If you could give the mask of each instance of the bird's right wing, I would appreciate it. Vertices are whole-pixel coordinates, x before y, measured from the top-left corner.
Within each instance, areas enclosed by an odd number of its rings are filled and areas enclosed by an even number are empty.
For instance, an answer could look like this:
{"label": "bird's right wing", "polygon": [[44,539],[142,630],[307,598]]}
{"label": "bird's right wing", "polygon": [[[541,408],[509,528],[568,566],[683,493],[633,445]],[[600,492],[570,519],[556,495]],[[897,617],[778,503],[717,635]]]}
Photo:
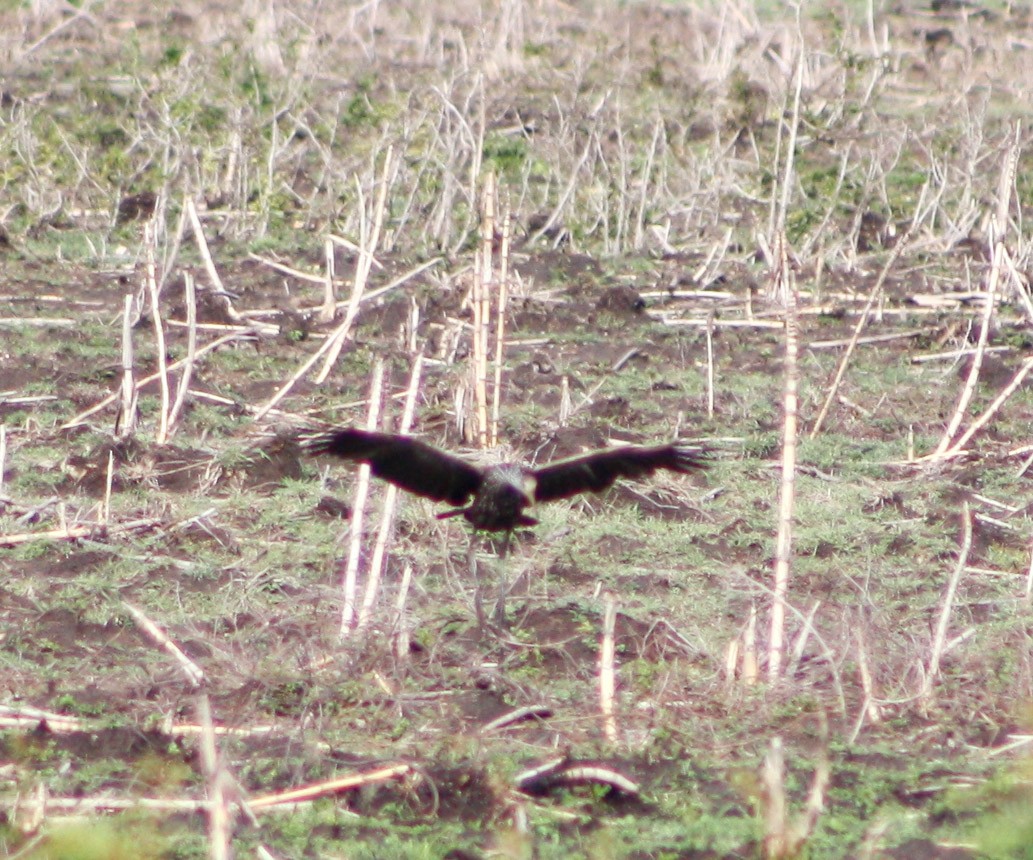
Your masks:
{"label": "bird's right wing", "polygon": [[705,451],[702,447],[679,444],[669,444],[658,446],[628,446],[606,449],[544,466],[532,471],[536,481],[535,497],[537,501],[547,501],[565,498],[584,492],[600,492],[608,488],[619,478],[641,478],[661,468],[684,473],[706,466]]}
{"label": "bird's right wing", "polygon": [[368,463],[373,474],[408,491],[438,501],[446,501],[454,505],[463,505],[481,484],[482,470],[459,458],[441,451],[426,443],[407,436],[366,431],[352,428],[344,428],[315,435],[304,440],[303,446],[308,453],[316,455],[329,454],[345,459]]}

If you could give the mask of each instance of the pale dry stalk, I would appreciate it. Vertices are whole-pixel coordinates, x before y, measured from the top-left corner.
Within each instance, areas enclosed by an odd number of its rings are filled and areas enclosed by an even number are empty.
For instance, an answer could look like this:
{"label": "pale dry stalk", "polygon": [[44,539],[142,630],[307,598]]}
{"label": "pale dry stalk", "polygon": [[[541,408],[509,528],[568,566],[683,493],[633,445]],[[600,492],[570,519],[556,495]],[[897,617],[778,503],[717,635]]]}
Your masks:
{"label": "pale dry stalk", "polygon": [[170,411],[168,423],[169,436],[175,433],[177,422],[182,412],[191,383],[197,351],[197,316],[195,283],[192,274],[184,271],[184,294],[187,317],[187,352],[181,372],[175,400]]}
{"label": "pale dry stalk", "polygon": [[600,650],[599,688],[600,696],[600,708],[604,737],[608,743],[615,744],[618,739],[617,726],[614,705],[616,683],[615,660],[615,639],[616,605],[613,595],[607,592],[603,597],[604,602],[603,625]]}
{"label": "pale dry stalk", "polygon": [[486,176],[482,199],[481,246],[473,284],[474,325],[473,338],[473,388],[475,397],[477,426],[476,435],[479,447],[484,448],[489,444],[487,393],[487,367],[488,363],[492,289],[495,285],[493,248],[497,208],[497,187],[494,173],[490,172]]}
{"label": "pale dry stalk", "polygon": [[[121,353],[122,373],[122,381],[119,399],[119,408],[115,423],[116,434],[122,438],[130,437],[135,429],[137,410],[137,386],[134,381],[134,358],[132,334],[133,295],[127,294],[124,298],[124,307],[122,321],[122,349]],[[78,423],[78,419],[73,419],[73,423],[64,427],[73,426]],[[91,413],[87,412],[82,417]]]}
{"label": "pale dry stalk", "polygon": [[139,530],[158,527],[162,521],[156,518],[144,518],[113,525],[102,525],[94,524],[82,526],[73,526],[65,523],[62,511],[59,528],[46,531],[11,534],[0,534],[0,546],[13,546],[40,541],[57,540],[91,540],[111,537],[115,534],[127,533]]}
{"label": "pale dry stalk", "polygon": [[561,387],[558,420],[559,427],[566,427],[573,411],[573,406],[570,391],[569,376],[565,374],[561,378]]}
{"label": "pale dry stalk", "polygon": [[501,230],[502,234],[499,258],[499,284],[497,296],[494,368],[494,380],[491,429],[490,434],[490,446],[495,447],[498,443],[498,434],[501,410],[502,390],[502,371],[504,356],[506,314],[508,301],[508,286],[511,231],[511,214],[507,203],[503,213]]}
{"label": "pale dry stalk", "polygon": [[232,818],[230,813],[228,791],[232,783],[219,758],[208,696],[204,690],[205,676],[198,666],[178,647],[165,632],[138,608],[123,600],[123,605],[146,634],[175,659],[191,684],[197,691],[198,720],[202,728],[201,739],[201,758],[208,786],[209,802],[207,809],[209,824],[209,853],[212,860],[228,860],[232,855],[230,844]]}
{"label": "pale dry stalk", "polygon": [[[349,553],[345,565],[345,570],[342,582],[343,600],[340,638],[346,638],[351,634],[356,612],[357,577],[362,544],[362,535],[370,478],[370,466],[364,463],[359,466],[353,504],[353,510],[350,527]],[[366,429],[372,431],[377,429],[380,414],[384,372],[384,363],[382,359],[378,359],[374,367],[370,389]]]}
{"label": "pale dry stalk", "polygon": [[865,718],[873,724],[881,723],[881,712],[877,702],[869,664],[868,653],[865,635],[863,618],[860,618],[856,629],[858,667],[863,691],[865,695],[865,702],[858,723],[862,723]]}
{"label": "pale dry stalk", "polygon": [[[348,302],[344,303],[348,307],[344,321],[324,342],[314,355],[308,358],[283,386],[261,407],[255,413],[256,420],[263,418],[291,391],[296,383],[325,355],[333,348],[338,337],[345,335],[349,332],[360,305],[399,287],[417,275],[441,262],[442,258],[435,258],[405,273],[383,287],[364,293],[354,290]],[[337,242],[339,237],[330,236],[331,240]]]}
{"label": "pale dry stalk", "polygon": [[652,138],[640,176],[640,191],[632,237],[632,249],[637,251],[641,250],[644,242],[644,230],[646,213],[650,207],[649,192],[652,187],[651,180],[659,146],[665,130],[664,121],[658,118],[654,123]]}
{"label": "pale dry stalk", "polygon": [[232,784],[218,751],[208,695],[202,690],[197,697],[196,709],[198,721],[202,728],[200,739],[200,756],[209,798],[208,815],[208,847],[211,860],[230,860],[233,855],[231,845],[232,817],[230,807],[230,791]]}
{"label": "pale dry stalk", "polygon": [[790,661],[785,674],[790,677],[794,675],[802,660],[807,644],[814,629],[814,619],[821,604],[821,601],[815,601],[804,620],[802,628],[794,644]]}
{"label": "pale dry stalk", "polygon": [[958,448],[957,444],[951,445],[959,429],[968,406],[975,392],[988,341],[1000,277],[1004,247],[1003,239],[998,238],[993,247],[993,258],[988,280],[976,349],[973,355],[971,365],[951,418],[937,447],[933,453],[933,458],[945,456],[951,447]]}
{"label": "pale dry stalk", "polygon": [[[389,484],[385,492],[377,538],[369,565],[366,586],[356,625],[356,633],[362,632],[368,625],[378,592],[385,561],[388,543],[394,531],[394,527],[398,489],[394,484]],[[404,435],[409,434],[414,418],[416,401],[422,377],[423,355],[417,355],[413,365],[404,408],[398,431]]]}
{"label": "pale dry stalk", "polygon": [[[185,235],[186,225],[189,217],[185,203],[186,197],[178,218],[175,231],[170,242],[166,231],[165,235],[164,252],[162,260],[159,282],[159,293],[163,290],[167,279],[174,268]],[[164,223],[163,219],[156,214],[155,219],[160,223]],[[163,193],[161,197],[165,198],[167,194]]]}
{"label": "pale dry stalk", "polygon": [[352,295],[344,322],[329,340],[331,344],[322,368],[315,378],[317,384],[324,382],[336,362],[358,310],[359,300],[366,286],[381,236],[393,162],[393,147],[388,146],[384,159],[377,197],[374,206],[372,228],[369,227],[364,205],[361,203],[362,195],[359,187],[362,240],[356,264]]}
{"label": "pale dry stalk", "polygon": [[1022,364],[1008,383],[986,409],[958,439],[945,454],[945,456],[954,456],[963,452],[965,447],[975,434],[987,424],[1025,380],[1026,377],[1033,368],[1033,358],[1027,358]]}
{"label": "pale dry stalk", "polygon": [[739,665],[740,645],[740,637],[738,634],[727,643],[725,654],[725,694],[728,695],[735,689],[736,672]]}
{"label": "pale dry stalk", "polygon": [[1033,544],[1030,545],[1030,559],[1028,567],[1025,588],[1025,597],[1027,602],[1033,601]]}
{"label": "pale dry stalk", "polygon": [[785,229],[795,169],[795,147],[800,120],[800,105],[806,53],[798,8],[797,33],[798,38],[793,105],[788,124],[788,139],[780,187],[773,190],[769,236],[775,236],[775,245],[771,254],[772,271],[770,293],[783,308],[785,339],[784,364],[782,466],[774,570],[773,596],[768,647],[768,680],[772,685],[780,679],[785,646],[785,620],[791,557],[798,433],[799,329],[797,314],[798,299],[795,282],[788,258],[788,246]]}
{"label": "pale dry stalk", "polygon": [[754,686],[757,682],[759,671],[759,666],[757,648],[757,627],[758,615],[756,606],[751,604],[749,616],[743,634],[741,680],[744,686]]}
{"label": "pale dry stalk", "polygon": [[232,305],[228,293],[224,287],[211,254],[196,207],[192,198],[187,196],[184,203],[198,249],[209,278],[215,291],[223,300],[225,312],[230,320],[235,323],[242,323],[242,318]]}
{"label": "pale dry stalk", "polygon": [[330,351],[338,334],[347,331],[351,324],[351,320],[346,318],[345,322],[341,324],[329,338],[325,340],[318,350],[304,362],[298,370],[277,391],[268,401],[259,408],[255,414],[255,421],[260,420],[279,404],[282,399],[291,391],[296,383],[326,354]]}
{"label": "pale dry stalk", "polygon": [[320,322],[328,323],[333,320],[336,310],[336,298],[334,286],[335,272],[335,244],[329,237],[324,240],[325,274],[323,278],[324,294],[324,299],[316,317]]}
{"label": "pale dry stalk", "polygon": [[565,207],[577,187],[578,179],[582,168],[588,159],[593,149],[597,144],[597,136],[594,132],[589,135],[585,146],[576,164],[573,168],[567,184],[560,195],[559,200],[547,219],[539,229],[529,237],[527,244],[531,245],[551,230],[559,220]]}
{"label": "pale dry stalk", "polygon": [[821,733],[825,743],[820,759],[815,768],[804,813],[793,822],[789,822],[789,811],[785,786],[785,767],[783,743],[781,737],[775,735],[770,742],[761,772],[763,811],[765,828],[764,841],[764,852],[766,860],[781,860],[800,856],[804,845],[812,833],[824,808],[824,801],[829,782],[831,770],[827,750],[827,722],[822,715]]}
{"label": "pale dry stalk", "polygon": [[786,605],[791,563],[798,435],[799,335],[796,286],[788,260],[785,232],[779,232],[777,244],[778,263],[774,280],[783,297],[785,312],[785,339],[783,413],[783,440],[777,534],[775,554],[773,598],[768,649],[768,681],[774,685],[780,678],[784,654]]}
{"label": "pale dry stalk", "polygon": [[113,486],[114,464],[114,454],[113,450],[108,450],[108,459],[106,471],[105,492],[99,518],[100,523],[105,525],[110,521],[111,499]]}
{"label": "pale dry stalk", "polygon": [[804,844],[813,832],[823,811],[831,773],[831,767],[828,756],[827,735],[827,727],[824,715],[822,713],[822,733],[824,742],[820,759],[815,768],[804,814],[795,821],[790,834],[790,856],[794,857],[801,856]]}
{"label": "pale dry stalk", "polygon": [[322,797],[331,796],[346,790],[351,790],[356,788],[406,776],[412,772],[411,766],[404,764],[394,764],[368,772],[310,785],[277,794],[264,795],[251,799],[248,804],[251,809],[258,810],[280,805],[309,801]]}
{"label": "pale dry stalk", "polygon": [[[869,315],[877,299],[881,296],[883,287],[889,274],[904,250],[909,244],[919,222],[919,213],[922,209],[927,185],[922,191],[915,215],[908,228],[894,246],[869,293],[867,300],[859,315],[850,338],[841,357],[835,374],[819,413],[809,434],[809,438],[815,438],[822,428],[832,404],[837,398],[839,390],[853,354],[861,339],[861,332],[869,321]],[[817,348],[820,344],[810,344],[808,348]],[[836,343],[836,349],[845,344]],[[878,342],[873,339],[867,342]]]}
{"label": "pale dry stalk", "polygon": [[785,788],[785,769],[783,743],[781,737],[775,736],[771,740],[761,769],[764,827],[764,853],[766,860],[780,860],[788,855],[788,847],[789,839],[787,817],[787,806]]}
{"label": "pale dry stalk", "polygon": [[[126,394],[125,376],[126,360],[125,352],[126,336],[124,327],[123,338],[123,385],[120,391],[107,396],[93,406],[61,425],[61,429],[70,429],[85,423],[86,419],[119,399],[120,418],[122,417]],[[234,332],[221,337],[198,350],[196,359],[228,343],[241,339],[244,333]],[[130,399],[135,403],[135,394],[143,387],[158,379],[159,374],[155,373],[142,378],[133,384],[131,374],[132,366],[130,353],[130,374],[129,387],[132,393]],[[185,362],[184,358],[168,366],[169,371],[178,370]],[[127,296],[127,314],[131,311],[132,296]],[[127,327],[131,335],[131,322]],[[123,319],[130,319],[126,315]]]}
{"label": "pale dry stalk", "polygon": [[133,618],[135,622],[150,639],[172,657],[183,672],[191,686],[195,689],[201,689],[206,683],[206,678],[203,672],[168,635],[163,629],[139,608],[130,602],[123,600],[122,605]]}
{"label": "pale dry stalk", "polygon": [[404,567],[395,606],[395,620],[394,631],[396,660],[401,664],[408,662],[411,647],[408,624],[406,620],[406,605],[412,579],[412,565],[407,563]]}
{"label": "pale dry stalk", "polygon": [[155,341],[156,359],[160,393],[159,425],[155,435],[157,444],[163,445],[167,442],[169,434],[169,413],[171,399],[165,337],[161,316],[158,286],[156,275],[154,240],[154,221],[149,221],[145,227],[144,240],[146,263],[145,277],[147,292],[149,297]]}
{"label": "pale dry stalk", "polygon": [[713,322],[713,312],[707,316],[706,337],[707,369],[707,413],[709,418],[714,418],[715,394],[715,380],[714,359],[713,336],[714,327]]}
{"label": "pale dry stalk", "polygon": [[926,707],[931,701],[934,683],[939,678],[941,661],[944,651],[946,638],[958,586],[966,566],[972,543],[973,531],[971,513],[967,500],[962,507],[962,520],[963,534],[957,563],[948,581],[931,646],[929,661],[919,696]]}

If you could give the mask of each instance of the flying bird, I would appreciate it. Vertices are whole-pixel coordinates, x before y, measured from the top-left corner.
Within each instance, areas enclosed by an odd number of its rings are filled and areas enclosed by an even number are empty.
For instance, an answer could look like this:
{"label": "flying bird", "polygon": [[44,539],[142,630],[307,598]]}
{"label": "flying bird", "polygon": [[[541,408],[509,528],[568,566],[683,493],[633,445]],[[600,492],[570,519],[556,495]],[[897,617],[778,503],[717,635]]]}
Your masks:
{"label": "flying bird", "polygon": [[508,532],[519,526],[534,526],[538,521],[524,511],[535,504],[571,497],[584,492],[599,493],[613,485],[618,478],[642,478],[661,468],[683,473],[706,467],[703,447],[673,444],[650,446],[631,445],[604,449],[534,468],[508,462],[482,468],[409,436],[342,428],[309,437],[303,447],[313,455],[329,454],[345,459],[369,464],[373,474],[409,492],[458,507],[438,514],[439,519],[461,515],[477,530]]}

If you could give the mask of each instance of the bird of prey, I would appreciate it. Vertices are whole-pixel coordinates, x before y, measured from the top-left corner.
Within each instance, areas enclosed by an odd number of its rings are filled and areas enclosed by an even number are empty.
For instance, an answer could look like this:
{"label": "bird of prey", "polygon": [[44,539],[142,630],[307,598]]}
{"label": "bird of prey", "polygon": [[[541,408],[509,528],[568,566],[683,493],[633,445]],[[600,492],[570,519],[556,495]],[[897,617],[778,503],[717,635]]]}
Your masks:
{"label": "bird of prey", "polygon": [[534,468],[508,462],[482,468],[412,437],[342,427],[310,437],[303,443],[309,454],[325,454],[369,464],[373,474],[412,493],[459,507],[438,514],[439,519],[461,515],[477,530],[511,532],[515,527],[535,525],[538,521],[524,511],[536,503],[568,498],[583,492],[600,492],[612,486],[618,478],[642,478],[661,468],[684,473],[705,467],[704,448],[674,443],[654,446],[629,445],[601,450]]}

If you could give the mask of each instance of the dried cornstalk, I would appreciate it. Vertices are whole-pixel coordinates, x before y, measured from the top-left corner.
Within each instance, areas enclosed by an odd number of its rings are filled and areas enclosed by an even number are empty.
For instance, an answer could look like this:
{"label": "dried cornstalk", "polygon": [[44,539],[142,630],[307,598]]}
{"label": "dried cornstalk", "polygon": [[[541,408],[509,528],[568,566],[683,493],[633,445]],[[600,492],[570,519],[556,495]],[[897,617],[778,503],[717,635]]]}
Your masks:
{"label": "dried cornstalk", "polygon": [[473,318],[471,336],[471,357],[469,390],[473,397],[473,426],[469,435],[476,440],[479,447],[483,448],[487,445],[486,424],[486,358],[487,350],[485,321],[488,313],[487,287],[482,266],[483,250],[479,249],[475,254],[474,278],[471,291]]}
{"label": "dried cornstalk", "polygon": [[[394,484],[389,484],[385,493],[379,529],[368,571],[366,587],[355,630],[360,633],[368,625],[382,574],[389,539],[393,533],[398,489]],[[421,381],[423,356],[418,354],[414,362],[402,417],[399,427],[399,433],[407,434],[411,428],[415,411],[416,399]]]}
{"label": "dried cornstalk", "polygon": [[[841,357],[831,384],[826,394],[825,400],[809,434],[810,439],[816,438],[822,427],[832,404],[835,400],[855,349],[862,342],[861,333],[869,320],[869,314],[876,301],[881,295],[886,279],[910,241],[921,219],[920,214],[923,208],[926,191],[928,186],[924,186],[909,227],[894,246],[869,293],[867,300],[859,315],[850,338],[845,344],[841,341],[833,342],[815,342],[807,345],[809,349],[846,347]],[[923,332],[893,333],[892,339],[917,336]],[[887,336],[877,336],[863,340],[865,342],[882,342]]]}
{"label": "dried cornstalk", "polygon": [[798,302],[795,282],[788,258],[788,246],[785,227],[794,180],[796,143],[800,121],[800,109],[806,51],[797,9],[797,54],[794,73],[795,81],[792,107],[787,123],[779,123],[778,148],[776,152],[776,171],[779,164],[783,127],[788,131],[784,162],[781,166],[781,184],[773,190],[767,235],[774,237],[775,247],[767,254],[772,274],[769,292],[776,301],[781,303],[785,335],[782,467],[768,652],[768,681],[773,684],[780,680],[784,653],[786,603],[791,556],[798,430],[798,357],[799,349]]}
{"label": "dried cornstalk", "polygon": [[184,272],[184,290],[187,318],[187,354],[185,358],[175,399],[169,414],[168,425],[168,431],[170,436],[175,433],[176,425],[183,408],[190,387],[197,350],[197,317],[195,284],[193,277],[189,272]]}
{"label": "dried cornstalk", "polygon": [[356,264],[352,295],[345,321],[334,334],[322,368],[315,378],[317,384],[324,382],[328,376],[339,355],[350,329],[358,308],[359,300],[366,286],[382,231],[387,196],[390,184],[390,173],[393,167],[393,147],[389,145],[384,158],[376,202],[374,208],[372,229],[370,229],[362,199],[361,187],[358,188],[360,203],[360,222],[361,240],[359,254]]}
{"label": "dried cornstalk", "polygon": [[[358,567],[362,545],[362,532],[369,486],[370,468],[368,464],[364,463],[358,467],[358,478],[353,499],[353,510],[350,527],[349,551],[342,583],[343,601],[340,635],[344,639],[350,635],[356,612],[356,598]],[[382,359],[378,359],[374,367],[370,390],[366,429],[371,431],[376,430],[379,422],[384,371],[384,363]]]}
{"label": "dried cornstalk", "polygon": [[127,601],[123,601],[123,606],[130,614],[136,623],[148,637],[174,658],[191,685],[197,692],[196,710],[201,730],[200,752],[208,789],[209,803],[205,808],[209,822],[209,854],[212,860],[228,860],[232,855],[230,842],[232,820],[229,797],[234,784],[219,756],[209,699],[204,687],[206,680],[204,673],[161,628],[140,609]]}
{"label": "dried cornstalk", "polygon": [[109,449],[108,454],[108,459],[106,471],[105,492],[103,501],[98,519],[99,523],[105,525],[110,521],[111,498],[113,485],[114,461],[114,454],[113,450]]}
{"label": "dried cornstalk", "polygon": [[[134,297],[128,293],[124,299],[122,334],[122,382],[119,403],[119,408],[115,424],[116,435],[125,438],[131,436],[135,428],[137,409],[137,386],[134,381],[134,358],[132,336],[132,312]],[[65,428],[75,425],[66,424]]]}
{"label": "dried cornstalk", "polygon": [[73,526],[62,522],[59,528],[45,531],[13,534],[0,534],[0,546],[13,546],[45,540],[89,540],[110,537],[114,534],[128,532],[156,527],[164,521],[157,518],[143,518],[113,525],[103,525],[93,524],[81,526]]}
{"label": "dried cornstalk", "polygon": [[233,856],[231,846],[232,815],[230,807],[230,799],[233,783],[218,752],[208,695],[202,691],[197,696],[196,711],[202,730],[200,748],[202,767],[205,776],[210,805],[207,810],[208,818],[209,854],[212,860],[228,860]]}
{"label": "dried cornstalk", "polygon": [[329,237],[324,241],[325,273],[323,280],[324,292],[323,302],[316,317],[321,322],[327,323],[333,320],[336,310],[336,298],[334,286],[335,270],[335,245]]}
{"label": "dried cornstalk", "polygon": [[796,313],[797,301],[796,286],[788,260],[785,232],[779,232],[777,246],[777,267],[773,278],[785,303],[785,345],[783,405],[783,444],[778,527],[775,556],[773,597],[768,654],[768,681],[773,684],[780,679],[784,652],[786,603],[791,560],[798,432],[799,330]]}
{"label": "dried cornstalk", "polygon": [[248,805],[252,809],[258,810],[274,806],[309,801],[320,797],[331,796],[340,792],[405,776],[412,772],[412,768],[406,764],[394,764],[371,771],[311,785],[277,794],[259,796],[250,800]]}
{"label": "dried cornstalk", "polygon": [[1027,602],[1033,601],[1033,544],[1031,544],[1030,551],[1030,559],[1028,567],[1025,588],[1025,597]]}
{"label": "dried cornstalk", "polygon": [[[121,400],[119,408],[121,420],[124,420],[124,406],[126,395],[126,384],[125,369],[127,365],[125,351],[126,339],[124,327],[123,334],[123,385],[120,392],[108,395],[96,404],[61,425],[61,429],[70,429],[83,424],[85,420],[117,400]],[[247,336],[240,332],[233,332],[218,339],[197,350],[196,359],[226,344]],[[130,347],[129,361],[130,377],[128,385],[133,394],[130,398],[135,402],[135,392],[159,378],[159,373],[151,374],[133,383],[131,373],[132,368]],[[182,359],[168,366],[167,370],[171,372],[181,367],[186,360]],[[132,297],[128,296],[126,311],[127,315],[131,309]]]}
{"label": "dried cornstalk", "polygon": [[502,221],[502,233],[499,260],[499,275],[496,314],[494,385],[493,391],[492,418],[490,433],[490,446],[495,447],[498,443],[498,433],[501,409],[503,356],[505,339],[505,323],[508,300],[508,286],[511,222],[511,216],[507,205],[504,211]]}
{"label": "dried cornstalk", "polygon": [[407,563],[404,567],[395,606],[395,620],[394,631],[396,660],[400,663],[408,662],[411,647],[408,624],[406,620],[406,604],[412,578],[412,565]]}
{"label": "dried cornstalk", "polygon": [[161,318],[159,294],[156,273],[154,238],[154,223],[152,219],[144,227],[145,269],[145,281],[150,303],[152,320],[154,328],[157,369],[161,401],[159,411],[159,425],[155,436],[157,444],[162,445],[166,443],[169,433],[170,390],[168,374],[168,368],[164,330]]}
{"label": "dried cornstalk", "polygon": [[800,856],[803,846],[812,833],[824,808],[824,800],[831,772],[827,751],[827,723],[822,715],[821,734],[825,744],[819,761],[815,767],[804,813],[793,822],[789,821],[787,797],[785,787],[785,765],[782,739],[777,736],[771,739],[761,772],[763,812],[765,826],[764,843],[764,853],[766,860],[778,860]]}
{"label": "dried cornstalk", "polygon": [[815,601],[805,618],[802,629],[798,635],[792,651],[791,659],[786,672],[788,676],[794,675],[802,659],[811,634],[814,630],[814,619],[821,604],[821,601]]}
{"label": "dried cornstalk", "polygon": [[714,357],[713,339],[714,325],[714,318],[712,313],[707,317],[706,336],[707,370],[707,413],[709,418],[714,418],[715,396],[715,380]]}
{"label": "dried cornstalk", "polygon": [[123,600],[122,605],[126,609],[143,632],[156,644],[174,658],[193,688],[197,689],[203,686],[206,681],[204,673],[167,634],[164,630],[140,609],[130,602]]}
{"label": "dried cornstalk", "polygon": [[755,605],[751,605],[748,621],[742,635],[742,661],[740,679],[745,686],[752,686],[756,684],[758,676],[757,635],[756,637],[757,619],[757,610]]}
{"label": "dried cornstalk", "polygon": [[881,722],[881,712],[875,696],[874,687],[869,665],[863,618],[859,618],[858,624],[856,629],[858,666],[862,686],[865,696],[864,712],[859,716],[859,720],[867,719],[874,724]]}
{"label": "dried cornstalk", "polygon": [[198,250],[209,278],[216,293],[223,301],[225,311],[229,319],[236,324],[242,322],[242,318],[232,305],[228,293],[224,287],[212,257],[204,234],[202,225],[192,198],[186,197],[184,206],[191,224]]}
{"label": "dried cornstalk", "polygon": [[497,206],[497,188],[494,173],[489,172],[486,177],[482,200],[481,245],[475,266],[473,289],[474,328],[473,335],[473,372],[477,425],[476,435],[479,447],[488,447],[489,437],[487,399],[487,373],[491,311],[492,286],[496,286],[493,249]]}
{"label": "dried cornstalk", "polygon": [[762,767],[762,788],[764,827],[764,853],[766,860],[778,860],[788,855],[789,836],[788,831],[784,755],[782,740],[778,735],[771,739]]}
{"label": "dried cornstalk", "polygon": [[965,412],[975,392],[989,336],[997,291],[999,285],[1004,248],[1003,239],[998,239],[993,248],[993,257],[988,279],[986,294],[976,348],[966,380],[958,399],[953,414],[932,457],[943,457],[951,447],[958,449],[958,443],[952,446],[952,442],[964,418]]}
{"label": "dried cornstalk", "polygon": [[616,604],[612,594],[606,593],[604,597],[604,605],[603,626],[600,651],[600,674],[599,678],[600,708],[604,736],[609,743],[615,744],[618,738],[614,704],[616,683],[615,670],[615,636]]}
{"label": "dried cornstalk", "polygon": [[927,705],[932,698],[933,685],[940,673],[940,664],[945,648],[946,636],[957,590],[961,577],[965,569],[972,543],[973,534],[971,514],[967,500],[963,505],[962,514],[963,535],[957,563],[948,582],[931,646],[930,656],[919,698]]}
{"label": "dried cornstalk", "polygon": [[1026,377],[1033,368],[1033,358],[1027,358],[1016,372],[1013,377],[994,400],[951,447],[944,456],[954,456],[962,452],[967,444],[978,431],[987,424],[1024,381]]}

